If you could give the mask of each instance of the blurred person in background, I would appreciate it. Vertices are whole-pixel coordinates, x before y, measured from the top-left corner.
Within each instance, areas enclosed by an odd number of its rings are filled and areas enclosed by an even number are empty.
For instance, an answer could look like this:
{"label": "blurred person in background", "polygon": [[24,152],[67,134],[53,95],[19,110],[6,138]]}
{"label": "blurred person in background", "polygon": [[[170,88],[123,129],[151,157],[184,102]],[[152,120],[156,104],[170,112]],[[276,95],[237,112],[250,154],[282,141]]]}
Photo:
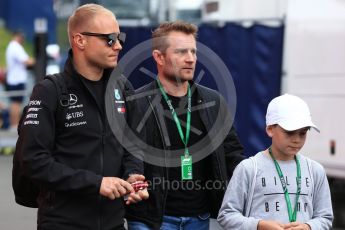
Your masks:
{"label": "blurred person in background", "polygon": [[7,76],[6,77],[6,88],[9,93],[14,93],[14,95],[10,96],[10,130],[16,130],[20,118],[21,112],[21,108],[24,97],[23,92],[17,94],[16,91],[24,91],[26,86],[28,76],[27,69],[28,67],[32,67],[35,63],[35,60],[28,55],[23,46],[25,39],[24,33],[18,30],[13,33],[13,37],[6,49]]}

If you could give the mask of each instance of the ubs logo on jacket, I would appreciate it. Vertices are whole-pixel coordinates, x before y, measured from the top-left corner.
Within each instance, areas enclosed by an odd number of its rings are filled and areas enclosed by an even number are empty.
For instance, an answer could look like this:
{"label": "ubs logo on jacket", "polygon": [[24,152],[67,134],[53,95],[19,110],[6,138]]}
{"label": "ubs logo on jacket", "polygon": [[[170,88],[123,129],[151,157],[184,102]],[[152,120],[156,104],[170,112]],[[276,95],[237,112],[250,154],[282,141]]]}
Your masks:
{"label": "ubs logo on jacket", "polygon": [[67,113],[66,115],[66,119],[68,120],[82,117],[84,116],[83,111],[79,111],[77,112]]}

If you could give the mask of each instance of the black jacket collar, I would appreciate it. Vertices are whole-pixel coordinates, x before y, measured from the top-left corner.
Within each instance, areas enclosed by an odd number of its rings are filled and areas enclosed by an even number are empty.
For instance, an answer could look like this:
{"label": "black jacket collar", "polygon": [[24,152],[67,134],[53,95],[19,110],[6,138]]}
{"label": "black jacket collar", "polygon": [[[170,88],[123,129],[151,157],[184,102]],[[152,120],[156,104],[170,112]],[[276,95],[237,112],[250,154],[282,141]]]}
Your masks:
{"label": "black jacket collar", "polygon": [[[64,71],[66,72],[68,76],[79,78],[86,78],[79,73],[78,73],[74,66],[73,61],[73,54],[72,49],[69,49],[68,53],[68,57],[65,63]],[[103,74],[102,78],[105,78],[106,83],[107,83],[111,74],[113,70],[113,68],[107,68],[109,69],[105,69]]]}

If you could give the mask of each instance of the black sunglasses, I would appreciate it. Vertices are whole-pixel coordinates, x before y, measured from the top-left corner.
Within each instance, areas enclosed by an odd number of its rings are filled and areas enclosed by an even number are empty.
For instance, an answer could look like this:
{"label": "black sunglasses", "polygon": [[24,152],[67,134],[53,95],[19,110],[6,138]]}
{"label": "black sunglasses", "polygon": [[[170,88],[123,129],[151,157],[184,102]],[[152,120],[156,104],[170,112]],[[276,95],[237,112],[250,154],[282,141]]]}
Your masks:
{"label": "black sunglasses", "polygon": [[88,36],[92,36],[99,37],[107,39],[107,44],[109,47],[113,47],[111,46],[116,43],[116,42],[118,39],[121,45],[121,47],[124,43],[126,38],[126,34],[122,32],[118,33],[103,34],[99,33],[85,32],[81,32],[80,34]]}

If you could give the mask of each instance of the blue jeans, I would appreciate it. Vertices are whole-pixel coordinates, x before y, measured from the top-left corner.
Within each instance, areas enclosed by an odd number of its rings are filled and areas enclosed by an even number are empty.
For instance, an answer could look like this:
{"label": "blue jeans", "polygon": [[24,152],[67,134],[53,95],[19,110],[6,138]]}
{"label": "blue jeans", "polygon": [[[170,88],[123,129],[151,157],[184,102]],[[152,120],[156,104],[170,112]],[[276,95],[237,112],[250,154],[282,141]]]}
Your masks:
{"label": "blue jeans", "polygon": [[[206,214],[200,215],[197,217],[184,217],[168,216],[164,215],[163,217],[163,221],[162,225],[160,229],[163,230],[196,230],[194,229],[201,230],[209,230],[209,218],[210,216],[207,212]],[[133,221],[129,221],[128,224],[128,230],[150,230],[151,228],[145,224],[141,222]]]}

